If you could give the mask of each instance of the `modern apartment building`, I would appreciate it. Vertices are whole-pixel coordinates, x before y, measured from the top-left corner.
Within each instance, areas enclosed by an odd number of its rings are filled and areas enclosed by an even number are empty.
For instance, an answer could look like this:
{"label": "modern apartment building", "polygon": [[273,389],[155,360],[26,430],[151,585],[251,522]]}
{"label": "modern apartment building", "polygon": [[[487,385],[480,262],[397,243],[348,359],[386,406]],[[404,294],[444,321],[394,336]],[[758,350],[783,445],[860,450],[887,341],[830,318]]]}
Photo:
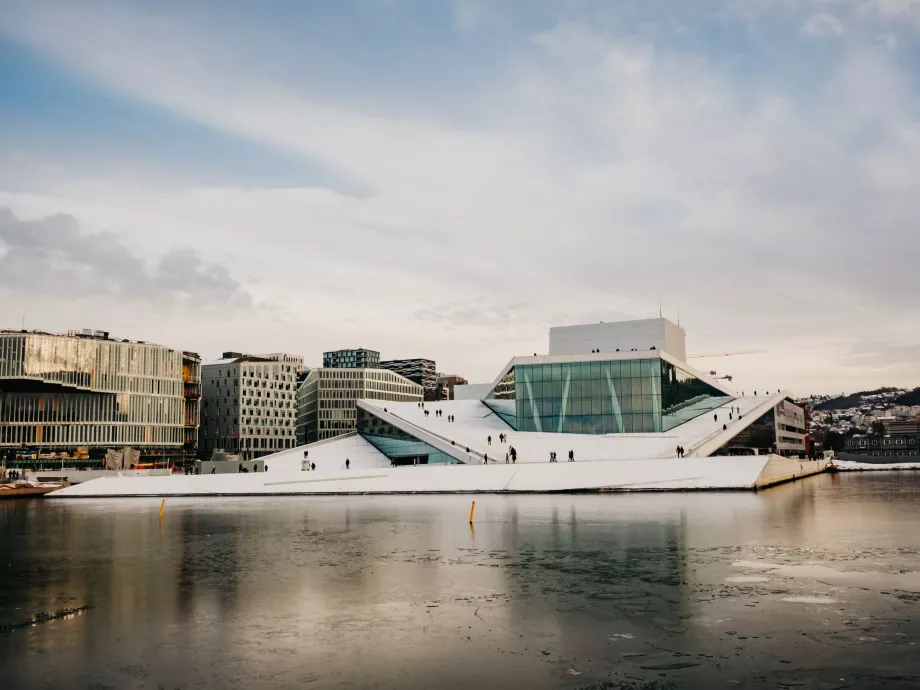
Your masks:
{"label": "modern apartment building", "polygon": [[203,396],[200,441],[201,453],[207,460],[216,449],[240,455],[242,460],[250,460],[284,449],[293,447],[295,442],[295,403],[297,368],[296,362],[279,357],[275,359],[226,351],[222,359],[202,365]]}
{"label": "modern apartment building", "polygon": [[421,402],[424,398],[423,387],[389,370],[366,368],[320,368],[312,370],[297,392],[297,440],[299,445],[331,438],[354,431],[356,422],[356,400],[367,399],[397,402]]}
{"label": "modern apartment building", "polygon": [[100,462],[107,450],[129,446],[139,449],[143,459],[180,459],[193,449],[197,438],[199,368],[197,355],[150,343],[109,338],[105,331],[81,330],[62,335],[40,332],[0,331],[0,448],[6,448],[9,465],[23,465],[40,454],[54,453],[66,465],[68,459]]}
{"label": "modern apartment building", "polygon": [[386,369],[401,375],[423,387],[425,400],[432,401],[437,399],[437,378],[435,360],[416,358],[409,359],[382,361],[378,366],[382,369]]}
{"label": "modern apartment building", "polygon": [[380,363],[380,352],[361,348],[324,352],[323,357],[323,368],[377,368]]}

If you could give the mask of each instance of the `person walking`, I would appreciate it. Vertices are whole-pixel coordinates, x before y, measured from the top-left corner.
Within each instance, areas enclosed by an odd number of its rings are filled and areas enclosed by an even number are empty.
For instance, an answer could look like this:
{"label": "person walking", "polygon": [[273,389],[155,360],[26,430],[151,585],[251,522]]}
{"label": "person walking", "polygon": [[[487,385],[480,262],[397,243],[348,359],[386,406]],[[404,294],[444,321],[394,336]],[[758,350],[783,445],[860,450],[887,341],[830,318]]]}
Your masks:
{"label": "person walking", "polygon": [[509,450],[513,464],[516,463],[516,459],[517,453],[516,449],[512,446]]}
{"label": "person walking", "polygon": [[507,451],[506,454],[505,464],[510,464],[510,455]]}
{"label": "person walking", "polygon": [[350,469],[350,461],[347,457],[345,463],[346,470]]}
{"label": "person walking", "polygon": [[676,445],[676,456],[679,458],[681,454],[681,448],[679,444],[677,447]]}
{"label": "person walking", "polygon": [[315,471],[316,470],[316,466],[315,463],[311,463],[310,468],[311,466],[311,471]]}
{"label": "person walking", "polygon": [[490,434],[487,438],[488,445],[491,446],[491,444],[492,438]]}
{"label": "person walking", "polygon": [[718,417],[717,413],[715,414],[714,415],[714,421],[716,422],[718,421]]}
{"label": "person walking", "polygon": [[484,464],[488,464],[488,456],[486,453],[484,456]]}

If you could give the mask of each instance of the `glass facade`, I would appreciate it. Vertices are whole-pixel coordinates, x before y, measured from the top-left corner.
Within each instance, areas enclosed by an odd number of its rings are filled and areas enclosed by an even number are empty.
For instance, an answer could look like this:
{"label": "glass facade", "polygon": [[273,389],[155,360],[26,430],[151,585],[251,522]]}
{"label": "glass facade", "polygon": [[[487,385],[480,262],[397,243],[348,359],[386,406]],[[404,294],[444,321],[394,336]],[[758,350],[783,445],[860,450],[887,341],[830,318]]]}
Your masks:
{"label": "glass facade", "polygon": [[401,402],[419,402],[423,400],[423,387],[389,370],[362,368],[350,369],[334,368],[313,369],[297,392],[297,442],[301,445],[331,438],[355,431],[356,427],[356,399],[368,399]]}
{"label": "glass facade", "polygon": [[8,447],[27,446],[66,450],[85,447],[123,446],[127,445],[158,448],[181,447],[197,432],[197,398],[186,398],[188,385],[197,382],[199,374],[192,361],[181,352],[156,345],[97,337],[66,336],[38,333],[1,333],[0,338],[0,445]]}
{"label": "glass facade", "polygon": [[516,365],[501,380],[483,402],[510,425],[519,431],[594,434],[663,432],[727,403],[733,397],[660,358]]}
{"label": "glass facade", "polygon": [[459,464],[457,460],[364,410],[358,407],[357,412],[357,430],[362,437],[397,464]]}

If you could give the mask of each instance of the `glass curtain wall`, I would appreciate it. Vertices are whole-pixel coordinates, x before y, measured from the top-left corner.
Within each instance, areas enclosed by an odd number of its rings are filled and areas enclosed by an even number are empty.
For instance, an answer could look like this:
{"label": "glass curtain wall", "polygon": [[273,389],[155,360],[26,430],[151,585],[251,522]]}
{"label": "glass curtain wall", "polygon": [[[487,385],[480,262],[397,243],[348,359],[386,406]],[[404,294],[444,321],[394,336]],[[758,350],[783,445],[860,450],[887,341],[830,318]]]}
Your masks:
{"label": "glass curtain wall", "polygon": [[396,464],[435,464],[459,464],[456,459],[442,452],[361,408],[357,408],[357,429],[361,436],[389,458]]}
{"label": "glass curtain wall", "polygon": [[608,434],[613,433],[651,433],[665,431],[729,402],[732,397],[683,370],[659,358],[648,359],[521,365],[509,372],[483,402],[517,430],[550,433]]}
{"label": "glass curtain wall", "polygon": [[1,334],[0,340],[0,445],[31,445],[59,448],[78,446],[136,445],[145,446],[181,446],[184,441],[186,424],[182,353],[153,344],[44,334]]}

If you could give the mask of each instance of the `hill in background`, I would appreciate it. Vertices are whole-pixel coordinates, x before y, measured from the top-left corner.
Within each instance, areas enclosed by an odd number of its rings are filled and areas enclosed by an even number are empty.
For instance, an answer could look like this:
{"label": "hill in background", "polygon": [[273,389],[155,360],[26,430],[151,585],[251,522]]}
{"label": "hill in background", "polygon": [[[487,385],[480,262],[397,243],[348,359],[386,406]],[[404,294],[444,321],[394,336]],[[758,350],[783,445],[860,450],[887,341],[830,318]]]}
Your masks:
{"label": "hill in background", "polygon": [[[830,410],[847,409],[875,403],[879,400],[870,400],[869,397],[900,392],[900,389],[889,387],[868,391],[864,391],[842,396],[834,397],[814,405],[813,409],[826,411]],[[907,392],[891,401],[896,404],[920,404],[920,388],[913,391]],[[901,398],[904,398],[908,396],[916,396],[917,402],[902,402]]]}

